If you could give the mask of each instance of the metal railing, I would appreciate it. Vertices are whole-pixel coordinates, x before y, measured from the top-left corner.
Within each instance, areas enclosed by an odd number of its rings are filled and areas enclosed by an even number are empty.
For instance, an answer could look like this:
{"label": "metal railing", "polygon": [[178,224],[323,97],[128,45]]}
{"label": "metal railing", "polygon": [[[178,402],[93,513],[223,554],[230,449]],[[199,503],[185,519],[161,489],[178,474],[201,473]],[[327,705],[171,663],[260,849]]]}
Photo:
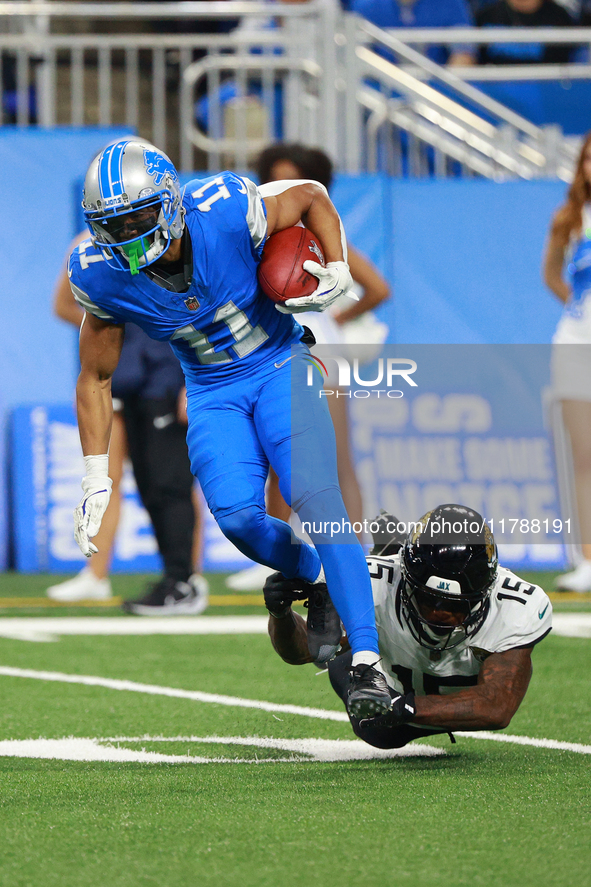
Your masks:
{"label": "metal railing", "polygon": [[[176,19],[257,20],[270,15],[269,5],[259,2],[60,3],[56,2],[0,3],[0,49],[4,70],[9,59],[13,69],[12,107],[6,107],[7,83],[4,83],[4,121],[26,126],[36,123],[43,126],[68,125],[125,126],[136,130],[168,151],[184,170],[206,165],[214,170],[223,158],[227,165],[244,166],[254,151],[280,131],[300,140],[318,142],[336,155],[336,107],[333,81],[322,73],[335,68],[334,12],[314,0],[306,5],[289,5],[282,9],[282,26],[274,30],[239,28],[228,34],[96,33],[93,23],[108,22],[113,30],[127,18],[144,31],[146,22]],[[196,124],[196,102],[206,106],[210,127]],[[231,102],[222,102],[219,88],[232,81],[236,90]],[[270,95],[282,90],[287,101],[278,115]],[[86,29],[84,33],[68,33],[73,20]],[[261,84],[260,99],[251,94]],[[233,136],[223,133],[233,128]]]}
{"label": "metal railing", "polygon": [[[446,175],[461,168],[464,173],[494,178],[570,177],[578,145],[576,140],[565,138],[557,127],[537,127],[467,82],[508,79],[591,78],[590,64],[446,68],[435,64],[411,44],[529,42],[591,44],[591,29],[433,29],[385,31],[318,1],[270,6],[263,2],[78,2],[31,2],[0,2],[0,51],[4,80],[4,121],[22,126],[89,125],[130,127],[167,150],[183,170],[229,166],[244,169],[261,146],[280,137],[321,146],[348,172],[380,169],[391,173]],[[190,22],[196,18],[219,21],[239,20],[243,24],[227,34],[165,33],[172,21]],[[254,27],[257,22],[281,11],[274,28]],[[151,25],[160,22],[158,34]]]}
{"label": "metal railing", "polygon": [[[400,171],[404,143],[407,173],[420,175],[427,172],[444,175],[450,171],[450,161],[460,164],[464,171],[496,179],[516,177],[524,178],[555,177],[569,180],[579,147],[579,138],[565,138],[557,126],[537,126],[476,88],[470,81],[511,79],[511,72],[517,68],[524,79],[538,79],[532,66],[495,66],[452,68],[437,65],[408,44],[417,39],[456,44],[505,41],[523,43],[525,39],[570,44],[588,42],[591,35],[590,29],[508,29],[382,30],[358,19],[349,23],[359,74],[354,79],[364,81],[353,100],[349,93],[349,114],[361,103],[369,118],[361,145],[349,142],[348,168],[354,168],[360,163],[356,151],[363,151],[367,168],[374,169],[380,167],[396,174]],[[586,79],[591,78],[591,65],[537,65],[545,79],[553,72],[556,79],[565,67]]]}

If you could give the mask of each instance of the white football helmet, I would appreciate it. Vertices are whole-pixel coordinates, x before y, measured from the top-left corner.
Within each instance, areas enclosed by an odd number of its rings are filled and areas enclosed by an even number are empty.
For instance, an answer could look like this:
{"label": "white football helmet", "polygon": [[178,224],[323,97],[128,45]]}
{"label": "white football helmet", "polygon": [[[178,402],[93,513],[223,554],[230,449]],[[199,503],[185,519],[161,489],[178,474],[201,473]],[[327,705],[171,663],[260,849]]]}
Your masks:
{"label": "white football helmet", "polygon": [[172,240],[182,237],[184,222],[184,212],[178,174],[172,162],[166,154],[147,141],[124,139],[106,147],[91,163],[85,178],[83,202],[84,217],[92,235],[93,242],[100,250],[105,260],[118,269],[138,274],[140,269],[155,262],[168,248]]}

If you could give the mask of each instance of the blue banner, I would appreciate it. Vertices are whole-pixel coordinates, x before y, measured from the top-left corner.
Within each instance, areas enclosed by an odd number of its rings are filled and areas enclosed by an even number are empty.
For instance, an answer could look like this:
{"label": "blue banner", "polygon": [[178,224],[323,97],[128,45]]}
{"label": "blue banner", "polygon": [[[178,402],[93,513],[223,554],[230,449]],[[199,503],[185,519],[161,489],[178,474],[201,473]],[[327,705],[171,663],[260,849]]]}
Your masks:
{"label": "blue banner", "polygon": [[[73,534],[73,510],[81,496],[80,482],[85,470],[73,408],[66,405],[38,405],[16,408],[12,414],[11,431],[12,473],[11,496],[13,513],[15,566],[20,572],[72,572],[80,570],[85,561],[75,542]],[[112,572],[160,572],[161,564],[149,517],[139,498],[131,467],[127,463],[122,483],[122,509],[113,555]],[[207,507],[203,503],[205,555],[204,568],[211,571],[230,571],[241,568],[249,563],[220,532]]]}
{"label": "blue banner", "polygon": [[5,450],[6,440],[6,430],[1,400],[0,402],[0,571],[6,569],[8,565],[8,516],[7,479],[7,471],[8,467],[7,463]]}
{"label": "blue banner", "polygon": [[438,505],[455,502],[480,512],[488,522],[499,545],[502,562],[514,568],[561,568],[565,561],[565,544],[576,541],[577,515],[561,512],[551,440],[545,426],[545,407],[550,381],[550,346],[471,346],[385,345],[379,359],[368,365],[357,359],[355,346],[316,346],[313,351],[329,374],[320,396],[329,401],[344,397],[350,409],[352,441],[363,500],[364,522],[368,522],[384,508],[407,525]]}

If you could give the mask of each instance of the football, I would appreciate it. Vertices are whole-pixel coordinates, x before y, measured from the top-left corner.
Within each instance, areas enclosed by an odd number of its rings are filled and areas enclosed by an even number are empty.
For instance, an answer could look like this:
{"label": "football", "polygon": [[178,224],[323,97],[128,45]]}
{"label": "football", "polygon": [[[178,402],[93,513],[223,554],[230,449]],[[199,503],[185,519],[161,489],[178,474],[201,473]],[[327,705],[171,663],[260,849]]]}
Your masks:
{"label": "football", "polygon": [[300,226],[293,226],[270,236],[264,247],[258,271],[259,283],[265,294],[275,302],[280,303],[290,299],[311,295],[318,287],[318,279],[303,268],[303,263],[307,260],[315,261],[325,267],[325,260],[317,239],[307,228]]}

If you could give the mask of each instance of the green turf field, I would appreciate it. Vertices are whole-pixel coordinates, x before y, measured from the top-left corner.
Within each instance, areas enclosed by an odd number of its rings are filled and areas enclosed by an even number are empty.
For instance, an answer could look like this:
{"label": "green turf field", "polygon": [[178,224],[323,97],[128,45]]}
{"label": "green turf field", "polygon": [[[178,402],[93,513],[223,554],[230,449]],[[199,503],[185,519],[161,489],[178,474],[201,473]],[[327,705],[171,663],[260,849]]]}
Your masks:
{"label": "green turf field", "polygon": [[[57,631],[28,640],[0,637],[0,678],[3,702],[0,735],[0,886],[5,887],[111,887],[208,885],[272,887],[332,884],[354,887],[481,885],[485,887],[584,887],[591,884],[590,816],[591,702],[589,691],[591,639],[550,636],[534,652],[534,680],[522,707],[507,730],[508,742],[458,735],[455,746],[444,736],[409,745],[406,756],[362,759],[375,751],[354,739],[325,674],[316,675],[314,667],[290,668],[277,658],[264,634],[146,635],[62,635],[58,617],[120,617],[118,607],[46,607],[42,598],[49,577],[0,575],[0,620],[50,617]],[[204,616],[264,615],[260,596],[225,596],[221,577],[212,577],[213,605]],[[589,612],[591,596],[552,598],[557,612]],[[114,590],[121,598],[141,593],[144,576],[114,579]],[[129,616],[130,624],[150,622]]]}

